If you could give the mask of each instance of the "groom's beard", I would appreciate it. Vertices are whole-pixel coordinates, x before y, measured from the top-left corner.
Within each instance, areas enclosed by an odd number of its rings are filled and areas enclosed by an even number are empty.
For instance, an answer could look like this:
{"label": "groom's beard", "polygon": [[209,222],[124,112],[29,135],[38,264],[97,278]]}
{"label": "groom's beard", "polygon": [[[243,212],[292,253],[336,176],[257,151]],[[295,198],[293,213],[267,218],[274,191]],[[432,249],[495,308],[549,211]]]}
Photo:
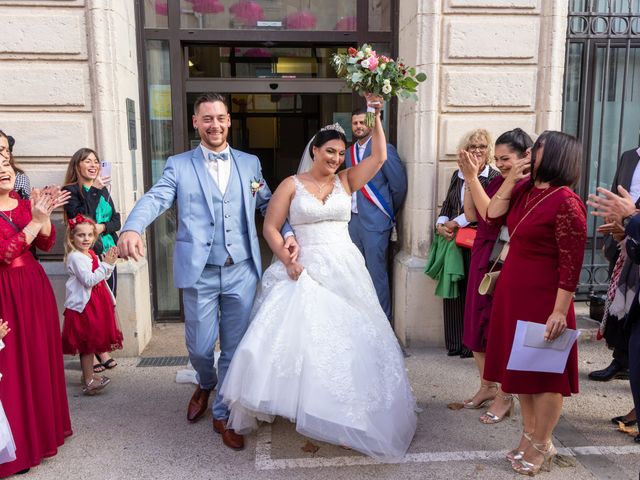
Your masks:
{"label": "groom's beard", "polygon": [[369,138],[371,134],[369,133],[358,135],[354,132],[353,133],[353,137],[354,137],[356,141],[360,142],[360,141],[364,142],[365,141]]}

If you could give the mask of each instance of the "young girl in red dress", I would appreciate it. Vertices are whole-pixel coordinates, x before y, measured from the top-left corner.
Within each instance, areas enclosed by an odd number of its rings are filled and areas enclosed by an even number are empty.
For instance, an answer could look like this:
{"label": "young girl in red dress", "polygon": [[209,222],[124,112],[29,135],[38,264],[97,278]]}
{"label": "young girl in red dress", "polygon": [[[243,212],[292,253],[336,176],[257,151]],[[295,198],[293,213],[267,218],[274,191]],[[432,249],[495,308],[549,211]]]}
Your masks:
{"label": "young girl in red dress", "polygon": [[102,263],[91,249],[98,236],[95,222],[79,214],[74,218],[69,220],[65,243],[67,269],[70,277],[66,283],[66,294],[62,340],[64,353],[74,355],[79,352],[83,374],[82,381],[82,390],[84,394],[93,395],[105,387],[110,381],[109,377],[96,375],[93,370],[93,356],[98,352],[110,351],[122,348],[123,336],[116,323],[115,310],[115,299],[105,280],[112,274],[117,258],[117,250],[114,246],[106,252]]}

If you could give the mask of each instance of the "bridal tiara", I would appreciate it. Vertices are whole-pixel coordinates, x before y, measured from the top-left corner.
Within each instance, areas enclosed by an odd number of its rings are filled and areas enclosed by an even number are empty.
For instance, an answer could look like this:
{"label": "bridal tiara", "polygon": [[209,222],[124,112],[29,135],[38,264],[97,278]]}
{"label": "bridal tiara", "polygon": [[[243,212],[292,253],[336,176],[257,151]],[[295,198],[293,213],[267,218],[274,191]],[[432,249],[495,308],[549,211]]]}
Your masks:
{"label": "bridal tiara", "polygon": [[345,135],[345,131],[340,124],[338,122],[322,127],[320,131],[333,130],[335,130]]}

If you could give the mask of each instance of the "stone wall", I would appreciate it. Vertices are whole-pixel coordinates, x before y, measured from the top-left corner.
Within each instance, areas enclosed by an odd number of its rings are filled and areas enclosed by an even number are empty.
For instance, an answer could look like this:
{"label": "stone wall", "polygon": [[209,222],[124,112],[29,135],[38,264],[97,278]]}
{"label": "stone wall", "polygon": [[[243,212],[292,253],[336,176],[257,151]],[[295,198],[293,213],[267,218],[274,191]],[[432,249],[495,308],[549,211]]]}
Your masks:
{"label": "stone wall", "polygon": [[562,94],[567,3],[548,0],[403,0],[400,4],[400,56],[409,64],[414,64],[428,75],[428,80],[420,86],[419,102],[400,104],[398,124],[398,144],[401,156],[408,163],[409,191],[401,220],[402,249],[394,261],[394,314],[396,335],[407,345],[443,345],[442,301],[433,295],[435,283],[423,274],[436,220],[452,174],[457,168],[455,160],[457,142],[465,132],[475,128],[487,128],[494,136],[518,126],[533,134],[548,129],[559,129],[561,125]]}
{"label": "stone wall", "polygon": [[[117,209],[122,212],[130,210],[137,192],[142,190],[142,174],[140,146],[140,112],[134,2],[117,0],[14,0],[0,2],[0,23],[3,27],[0,43],[0,128],[16,138],[15,154],[18,162],[28,173],[34,187],[62,183],[69,159],[79,147],[95,148],[102,159],[113,163],[113,180],[112,195]],[[118,310],[125,337],[125,355],[137,355],[149,340],[151,332],[149,283],[146,266],[124,263],[119,266]],[[65,274],[63,263],[44,261],[43,266],[50,276],[61,310],[64,299]],[[128,146],[128,127],[125,102],[128,97],[136,102],[138,150],[132,154]],[[56,212],[54,220],[58,227],[63,225],[61,212]],[[57,252],[64,232],[59,228]]]}

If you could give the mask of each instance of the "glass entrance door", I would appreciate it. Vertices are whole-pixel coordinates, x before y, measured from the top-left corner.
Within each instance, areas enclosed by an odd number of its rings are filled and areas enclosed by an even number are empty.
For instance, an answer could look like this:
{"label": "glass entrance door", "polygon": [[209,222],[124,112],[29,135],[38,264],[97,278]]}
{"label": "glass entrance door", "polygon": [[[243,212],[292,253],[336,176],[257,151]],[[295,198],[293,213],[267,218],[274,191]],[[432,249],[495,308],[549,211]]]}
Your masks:
{"label": "glass entrance door", "polygon": [[[260,157],[264,177],[273,192],[282,180],[296,172],[304,149],[311,137],[321,126],[337,122],[341,124],[350,140],[351,135],[350,122],[352,107],[352,93],[231,93],[220,92],[226,94],[231,116],[229,142],[232,147]],[[154,261],[156,266],[156,278],[155,293],[158,299],[157,319],[180,318],[180,299],[178,290],[174,287],[172,277],[172,259],[176,225],[174,206],[156,222],[153,240]],[[209,91],[220,91],[220,84],[217,89],[188,92],[186,96],[186,133],[185,150],[196,148],[201,141],[192,126],[191,116],[196,98],[202,93]],[[262,216],[257,214],[256,219],[259,233],[264,268],[271,262],[271,253],[261,237]],[[269,89],[269,85],[254,85],[254,90]]]}

